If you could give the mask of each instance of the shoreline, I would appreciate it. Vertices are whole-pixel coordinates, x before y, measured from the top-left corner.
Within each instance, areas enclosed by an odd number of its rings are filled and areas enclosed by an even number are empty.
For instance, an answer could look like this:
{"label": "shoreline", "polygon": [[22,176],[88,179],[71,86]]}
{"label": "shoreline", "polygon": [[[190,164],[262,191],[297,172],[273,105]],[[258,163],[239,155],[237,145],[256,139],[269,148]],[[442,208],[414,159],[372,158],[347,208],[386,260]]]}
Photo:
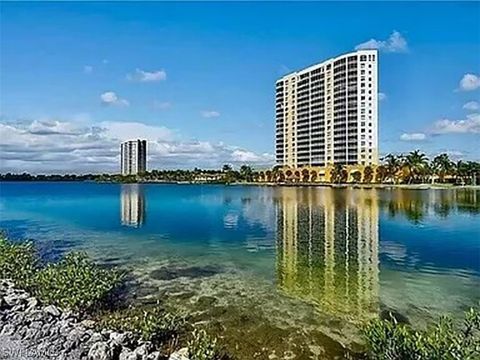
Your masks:
{"label": "shoreline", "polygon": [[[97,322],[79,314],[69,311],[65,311],[57,306],[44,304],[24,290],[16,286],[14,282],[8,279],[0,279],[0,359],[31,360],[48,360],[52,359],[69,360],[128,360],[132,359],[153,360],[165,359],[160,352],[156,350],[151,342],[135,338],[134,334],[130,332],[117,332],[105,328],[99,329]],[[183,348],[169,355],[168,360],[188,360],[186,348]]]}
{"label": "shoreline", "polygon": [[425,183],[417,184],[389,184],[373,183],[369,184],[365,183],[341,183],[337,184],[329,183],[320,183],[300,182],[292,183],[260,182],[235,182],[231,183],[211,182],[195,182],[173,181],[150,181],[128,182],[74,180],[68,181],[62,180],[58,181],[54,180],[1,180],[0,184],[5,183],[83,183],[106,184],[118,184],[123,185],[142,184],[165,185],[181,185],[185,186],[192,185],[212,185],[235,186],[255,186],[278,187],[320,187],[358,189],[386,189],[390,190],[397,189],[420,190],[450,190],[463,189],[480,190],[480,185],[470,185],[436,184]]}

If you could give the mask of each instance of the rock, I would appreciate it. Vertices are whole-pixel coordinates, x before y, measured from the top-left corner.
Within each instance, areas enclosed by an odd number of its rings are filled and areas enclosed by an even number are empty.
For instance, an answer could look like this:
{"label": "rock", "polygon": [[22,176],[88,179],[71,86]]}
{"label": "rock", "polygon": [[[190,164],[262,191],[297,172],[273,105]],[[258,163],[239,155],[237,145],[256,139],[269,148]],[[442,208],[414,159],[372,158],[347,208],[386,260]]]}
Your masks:
{"label": "rock", "polygon": [[120,333],[116,332],[112,332],[109,337],[110,339],[111,340],[119,345],[124,346],[131,346],[134,341],[134,337],[132,333],[128,332]]}
{"label": "rock", "polygon": [[188,348],[183,348],[175,352],[170,355],[169,360],[189,360],[188,355]]}
{"label": "rock", "polygon": [[152,344],[148,342],[145,342],[139,346],[134,350],[134,354],[135,354],[137,359],[145,360],[152,349]]}
{"label": "rock", "polygon": [[38,306],[38,301],[35,297],[31,297],[26,300],[26,306],[27,310],[31,310]]}
{"label": "rock", "polygon": [[28,297],[26,294],[21,294],[14,293],[4,296],[4,300],[7,305],[11,307],[25,303],[25,302]]}
{"label": "rock", "polygon": [[12,324],[6,324],[3,328],[1,334],[4,335],[12,335],[14,334],[16,329],[14,325]]}
{"label": "rock", "polygon": [[55,317],[59,317],[61,314],[60,310],[55,306],[53,305],[48,305],[42,310],[46,313],[51,315]]}
{"label": "rock", "polygon": [[90,349],[88,353],[88,359],[91,360],[113,360],[113,352],[112,350],[106,342],[98,342],[94,344],[93,344]]}
{"label": "rock", "polygon": [[162,359],[162,358],[159,351],[155,351],[148,355],[146,359],[149,360],[158,360]]}
{"label": "rock", "polygon": [[127,348],[123,347],[121,351],[119,356],[119,360],[136,360],[137,358],[136,354],[134,352]]}

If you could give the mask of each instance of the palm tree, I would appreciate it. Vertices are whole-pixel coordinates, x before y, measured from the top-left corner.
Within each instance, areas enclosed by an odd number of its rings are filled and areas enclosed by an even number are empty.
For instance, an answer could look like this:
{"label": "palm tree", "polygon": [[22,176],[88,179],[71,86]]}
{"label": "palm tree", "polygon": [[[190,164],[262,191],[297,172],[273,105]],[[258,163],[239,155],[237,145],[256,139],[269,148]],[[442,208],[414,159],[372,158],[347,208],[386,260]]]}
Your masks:
{"label": "palm tree", "polygon": [[253,171],[251,167],[247,165],[242,165],[240,168],[240,174],[243,180],[244,179],[246,181],[252,181],[253,175]]}
{"label": "palm tree", "polygon": [[223,164],[222,171],[224,172],[228,172],[232,171],[232,166],[227,164],[225,164],[224,166]]}
{"label": "palm tree", "polygon": [[453,163],[449,158],[448,154],[444,153],[439,155],[438,155],[434,158],[432,162],[432,166],[439,178],[442,183],[444,182],[445,178],[445,176],[451,174],[454,168],[454,164]]}
{"label": "palm tree", "polygon": [[418,149],[409,153],[405,158],[405,164],[408,170],[409,176],[409,184],[413,181],[418,179],[425,171],[426,165],[428,164],[428,160],[425,154],[420,152]]}
{"label": "palm tree", "polygon": [[[335,164],[333,169],[332,169],[330,178],[332,183],[340,183],[344,179],[346,171],[343,165],[341,164]],[[348,172],[347,175],[348,177]]]}
{"label": "palm tree", "polygon": [[382,160],[384,161],[385,173],[385,179],[391,179],[396,185],[398,178],[398,173],[401,169],[403,164],[403,160],[401,156],[399,156],[392,154],[387,154]]}
{"label": "palm tree", "polygon": [[364,182],[367,183],[371,183],[373,179],[373,170],[371,166],[366,166],[364,169]]}

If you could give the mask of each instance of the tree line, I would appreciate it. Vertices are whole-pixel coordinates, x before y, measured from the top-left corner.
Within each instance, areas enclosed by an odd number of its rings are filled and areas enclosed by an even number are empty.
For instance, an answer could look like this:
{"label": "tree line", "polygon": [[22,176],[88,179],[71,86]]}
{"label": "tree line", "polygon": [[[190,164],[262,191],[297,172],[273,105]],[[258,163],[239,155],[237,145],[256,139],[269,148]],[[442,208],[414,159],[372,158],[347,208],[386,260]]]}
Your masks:
{"label": "tree line", "polygon": [[173,170],[158,170],[156,169],[135,175],[107,174],[109,173],[99,174],[83,174],[79,175],[75,174],[55,174],[47,175],[41,174],[37,175],[26,173],[14,174],[12,173],[0,174],[0,181],[87,181],[128,183],[137,182],[199,182],[230,183],[244,181],[250,182],[255,180],[255,172],[250,165],[242,165],[237,171],[230,165],[226,164],[220,169],[205,169],[195,168],[192,170],[177,169]]}
{"label": "tree line", "polygon": [[[367,166],[362,171],[353,171],[349,174],[345,165],[339,164],[334,165],[329,180],[334,183],[382,183],[405,184],[436,183],[452,183],[464,185],[476,185],[480,183],[480,163],[473,161],[453,161],[446,153],[438,155],[431,159],[418,150],[405,154],[389,154],[381,159],[381,164],[375,167]],[[18,174],[7,173],[0,175],[0,181],[88,181],[125,183],[138,182],[200,182],[219,183],[252,182],[262,179],[262,175],[268,174],[270,179],[278,179],[278,173],[293,173],[293,169],[284,169],[279,165],[263,172],[254,170],[250,165],[243,165],[236,170],[230,165],[226,164],[220,169],[205,169],[195,168],[191,170],[186,169],[166,170],[154,169],[137,175],[105,174],[86,174],[78,175],[74,174],[34,175],[26,173]]]}

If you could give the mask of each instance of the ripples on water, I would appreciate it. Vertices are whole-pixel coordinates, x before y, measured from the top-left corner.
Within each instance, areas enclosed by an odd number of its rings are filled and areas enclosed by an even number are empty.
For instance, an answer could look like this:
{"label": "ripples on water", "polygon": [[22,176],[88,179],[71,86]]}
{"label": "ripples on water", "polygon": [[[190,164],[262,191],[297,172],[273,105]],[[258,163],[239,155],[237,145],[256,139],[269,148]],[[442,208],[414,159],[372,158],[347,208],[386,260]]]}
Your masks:
{"label": "ripples on water", "polygon": [[193,318],[219,334],[234,353],[244,359],[263,358],[273,354],[281,358],[334,358],[343,354],[342,346],[354,347],[358,340],[358,326],[371,319],[393,311],[404,320],[420,326],[442,314],[449,314],[459,319],[464,309],[479,302],[480,248],[480,192],[475,190],[396,190],[221,186],[127,185],[73,183],[2,183],[1,188],[0,226],[16,239],[34,238],[45,257],[53,259],[72,249],[86,250],[100,261],[129,268],[143,284],[137,295],[141,301],[161,296],[176,306],[192,313]]}

